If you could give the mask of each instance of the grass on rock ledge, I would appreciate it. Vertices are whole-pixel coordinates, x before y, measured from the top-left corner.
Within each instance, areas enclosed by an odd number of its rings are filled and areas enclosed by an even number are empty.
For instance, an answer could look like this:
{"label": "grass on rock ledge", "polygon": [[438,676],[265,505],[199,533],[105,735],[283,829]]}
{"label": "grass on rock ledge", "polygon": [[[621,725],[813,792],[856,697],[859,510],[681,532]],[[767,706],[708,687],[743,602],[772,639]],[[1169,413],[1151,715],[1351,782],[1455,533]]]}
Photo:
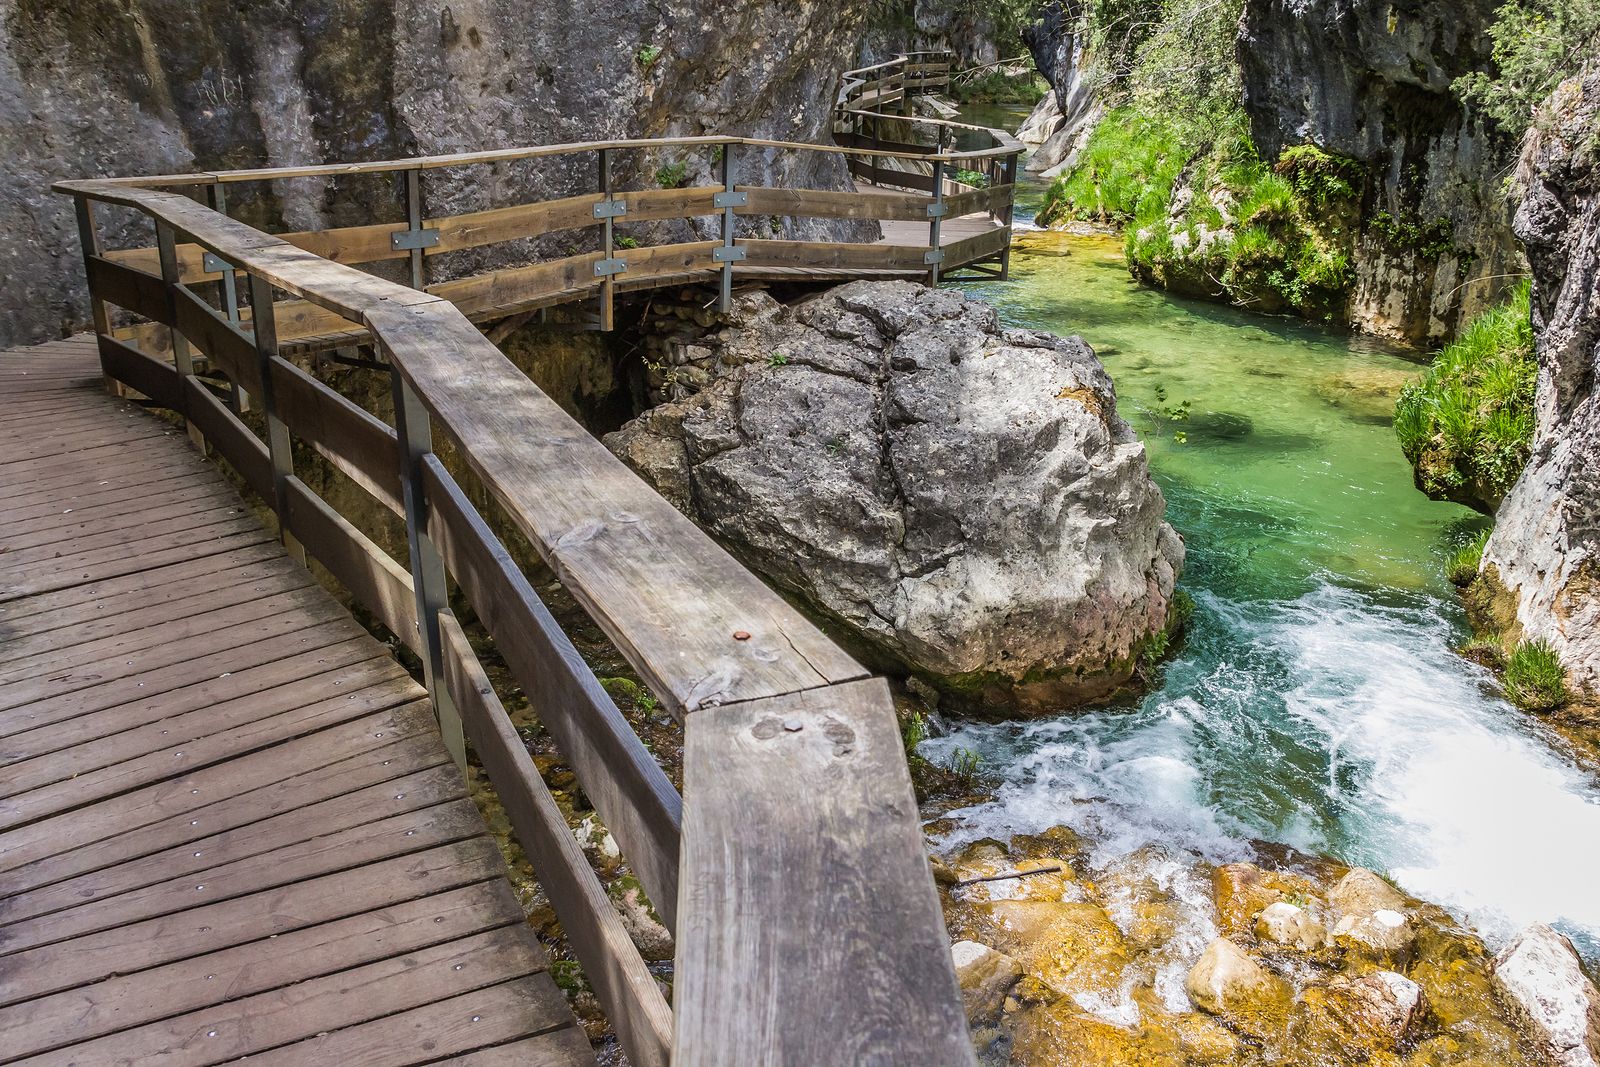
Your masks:
{"label": "grass on rock ledge", "polygon": [[1418,488],[1434,499],[1452,500],[1492,514],[1529,459],[1534,426],[1534,393],[1537,374],[1527,283],[1521,284],[1507,302],[1476,317],[1457,341],[1440,352],[1424,376],[1404,389],[1397,402],[1394,425],[1402,449],[1412,464]]}

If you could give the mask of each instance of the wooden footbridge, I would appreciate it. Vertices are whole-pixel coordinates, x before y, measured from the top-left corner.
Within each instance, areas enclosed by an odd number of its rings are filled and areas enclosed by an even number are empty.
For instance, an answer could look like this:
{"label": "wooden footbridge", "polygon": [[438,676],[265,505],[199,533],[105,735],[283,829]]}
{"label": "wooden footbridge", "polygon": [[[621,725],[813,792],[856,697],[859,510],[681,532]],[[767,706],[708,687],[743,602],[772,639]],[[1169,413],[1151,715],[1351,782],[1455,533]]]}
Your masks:
{"label": "wooden footbridge", "polygon": [[[629,289],[706,284],[723,307],[744,279],[922,278],[963,270],[1003,272],[1017,144],[995,130],[980,150],[950,150],[950,124],[898,115],[918,92],[941,86],[948,60],[922,54],[846,76],[834,147],[717,137],[591,143],[296,169],[71,181],[91,292],[94,334],[0,355],[0,1062],[33,1064],[575,1064],[595,1059],[534,940],[461,774],[469,753],[493,786],[628,1059],[634,1064],[970,1064],[972,1055],[888,690],[639,480],[515,368],[475,326],[562,303],[589,307],[603,329]],[[531,760],[477,652],[489,644],[526,696],[675,939],[670,994],[647,967]],[[556,623],[497,532],[530,544],[684,728],[682,798]],[[352,175],[392,176],[404,219],[271,236],[223,210],[236,185]],[[426,174],[575,156],[596,161],[594,192],[447,217],[424,216]],[[390,383],[393,425],[328,388],[289,356],[354,344]],[[403,522],[407,559],[398,562],[300,477],[313,457]],[[616,189],[610,177],[616,157],[715,151],[719,180],[709,187]],[[741,162],[763,174],[778,153],[834,153],[856,192],[740,184]],[[559,233],[588,250],[432,280],[437,257]],[[311,575],[310,559],[421,664],[420,682]],[[787,239],[801,216],[884,223],[859,243]],[[643,247],[624,228],[665,219],[716,233]],[[103,233],[132,234],[154,231],[149,247],[105,248]],[[229,479],[271,511],[265,526]],[[939,133],[932,147],[911,139],[918,123]]]}

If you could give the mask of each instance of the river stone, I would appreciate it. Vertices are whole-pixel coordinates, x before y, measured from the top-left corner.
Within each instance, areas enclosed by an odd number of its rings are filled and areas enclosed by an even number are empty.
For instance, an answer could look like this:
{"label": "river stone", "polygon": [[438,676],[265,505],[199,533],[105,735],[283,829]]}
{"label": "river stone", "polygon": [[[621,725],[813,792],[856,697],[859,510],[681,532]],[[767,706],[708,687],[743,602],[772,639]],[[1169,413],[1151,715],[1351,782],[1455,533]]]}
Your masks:
{"label": "river stone", "polygon": [[1532,451],[1527,467],[1501,504],[1483,563],[1509,591],[1523,638],[1548,640],[1556,649],[1573,687],[1600,693],[1600,164],[1592,147],[1600,137],[1600,71],[1559,86],[1529,131],[1516,182],[1524,191],[1514,230],[1524,243],[1532,273],[1531,299],[1538,373]]}
{"label": "river stone", "polygon": [[1270,905],[1261,912],[1256,921],[1255,927],[1256,935],[1262,939],[1305,951],[1314,951],[1326,946],[1328,939],[1328,933],[1325,927],[1304,909],[1289,903],[1280,901]]}
{"label": "river stone", "polygon": [[1403,911],[1406,907],[1406,898],[1382,877],[1365,868],[1352,868],[1334,887],[1329,895],[1329,902],[1340,916],[1367,917],[1380,910]]}
{"label": "river stone", "polygon": [[978,942],[964,940],[954,943],[951,950],[969,1025],[976,1027],[993,1024],[998,1018],[1005,999],[1022,975],[1022,967],[1015,959]]}
{"label": "river stone", "polygon": [[741,296],[726,328],[706,341],[717,353],[706,388],[651,409],[605,442],[665,496],[757,572],[836,625],[872,665],[919,675],[968,709],[1046,713],[1108,695],[1130,678],[1142,648],[1166,626],[1184,546],[1164,517],[1164,498],[1149,476],[1144,448],[1117,410],[1112,382],[1083,340],[1002,327],[992,306],[963,294],[902,282],[856,282],[786,308],[761,291]]}
{"label": "river stone", "polygon": [[1218,937],[1211,942],[1187,975],[1185,987],[1190,999],[1202,1010],[1225,1019],[1241,1031],[1256,1036],[1274,1032],[1279,1028],[1288,1008],[1292,991],[1288,983],[1264,967],[1227,938]]}
{"label": "river stone", "polygon": [[1508,1006],[1525,1021],[1558,1067],[1597,1067],[1600,1063],[1600,992],[1583,972],[1575,950],[1567,938],[1542,923],[1527,927],[1495,958],[1494,985]]}
{"label": "river stone", "polygon": [[1427,1009],[1421,986],[1397,972],[1382,970],[1355,977],[1336,976],[1326,984],[1305,989],[1291,1019],[1290,1030],[1297,1051],[1313,1062],[1361,1064],[1373,1062],[1375,1053],[1393,1053],[1415,1033]]}
{"label": "river stone", "polygon": [[1225,937],[1245,937],[1253,930],[1256,918],[1266,907],[1288,896],[1310,898],[1317,890],[1315,883],[1303,876],[1286,872],[1270,871],[1248,862],[1236,862],[1218,866],[1213,875],[1213,893],[1218,915],[1218,927]]}

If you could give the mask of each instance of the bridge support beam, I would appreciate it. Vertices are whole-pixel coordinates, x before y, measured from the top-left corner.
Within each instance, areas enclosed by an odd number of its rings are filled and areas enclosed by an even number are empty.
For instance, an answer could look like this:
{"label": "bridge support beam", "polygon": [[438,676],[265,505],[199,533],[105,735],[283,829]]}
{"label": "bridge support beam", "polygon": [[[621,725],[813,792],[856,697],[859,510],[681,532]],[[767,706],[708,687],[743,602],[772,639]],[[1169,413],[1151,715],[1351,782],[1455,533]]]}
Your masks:
{"label": "bridge support beam", "polygon": [[428,508],[424,486],[424,459],[432,450],[431,421],[427,409],[397,367],[391,374],[401,473],[402,493],[411,576],[415,599],[419,643],[422,653],[425,686],[431,696],[444,745],[462,772],[466,771],[464,731],[461,717],[446,685],[440,615],[448,609],[448,591],[445,567],[436,545],[427,534]]}

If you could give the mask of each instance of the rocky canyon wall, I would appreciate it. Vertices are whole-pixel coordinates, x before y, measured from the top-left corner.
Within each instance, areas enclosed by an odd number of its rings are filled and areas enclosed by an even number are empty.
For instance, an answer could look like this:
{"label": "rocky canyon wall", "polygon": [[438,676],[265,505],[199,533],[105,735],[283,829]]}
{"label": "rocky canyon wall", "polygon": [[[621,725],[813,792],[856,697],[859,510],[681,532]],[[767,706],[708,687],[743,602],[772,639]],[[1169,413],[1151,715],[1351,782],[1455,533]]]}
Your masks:
{"label": "rocky canyon wall", "polygon": [[1561,86],[1536,120],[1518,166],[1517,184],[1524,194],[1514,223],[1532,269],[1531,304],[1539,369],[1534,446],[1528,465],[1500,507],[1483,562],[1514,595],[1524,638],[1548,639],[1560,653],[1570,681],[1593,694],[1600,689],[1600,71]]}
{"label": "rocky canyon wall", "polygon": [[1515,146],[1463,106],[1451,88],[1456,77],[1489,64],[1487,31],[1499,0],[1428,1],[1401,4],[1382,0],[1246,0],[1237,50],[1252,136],[1264,159],[1273,159],[1286,147],[1306,143],[1364,163],[1367,171],[1352,262],[1354,279],[1348,318],[1354,328],[1410,344],[1433,344],[1450,338],[1465,322],[1498,300],[1521,264],[1502,191]]}
{"label": "rocky canyon wall", "polygon": [[[0,250],[0,345],[34,341],[62,334],[87,320],[71,203],[47,190],[58,178],[309,164],[610,138],[719,133],[825,143],[837,73],[850,64],[863,28],[863,7],[840,0],[724,5],[697,0],[617,0],[532,4],[508,0],[293,0],[241,5],[210,0],[0,0],[0,206],[9,230]],[[233,213],[257,225],[297,229],[399,218],[400,202],[388,179],[309,179],[233,189]],[[593,155],[429,173],[424,210],[436,214],[589,191],[595,179]],[[817,187],[843,187],[847,179],[839,156],[749,151],[735,157],[736,178],[773,177]],[[619,153],[613,167],[618,185],[648,185],[663,162],[683,162],[690,183],[712,172],[709,151],[661,154]],[[112,240],[149,238],[108,212]]]}

